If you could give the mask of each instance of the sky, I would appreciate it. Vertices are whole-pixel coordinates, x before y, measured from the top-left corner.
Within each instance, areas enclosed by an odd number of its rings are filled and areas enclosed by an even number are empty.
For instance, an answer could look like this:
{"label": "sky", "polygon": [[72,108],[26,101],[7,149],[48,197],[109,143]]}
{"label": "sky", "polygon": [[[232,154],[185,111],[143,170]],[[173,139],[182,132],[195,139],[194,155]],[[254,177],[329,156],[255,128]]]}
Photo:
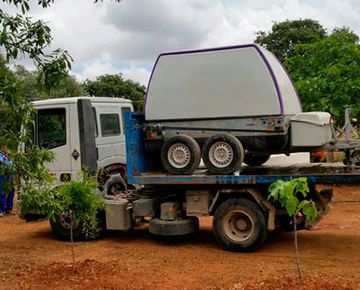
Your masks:
{"label": "sky", "polygon": [[[52,48],[61,48],[69,51],[74,60],[71,73],[81,81],[88,79],[94,79],[101,74],[113,74],[122,73],[125,77],[138,82],[146,86],[157,55],[163,52],[170,51],[252,43],[255,39],[256,31],[269,31],[274,21],[292,20],[310,18],[316,20],[330,32],[335,27],[347,26],[360,36],[360,0],[354,0],[124,0],[120,3],[109,0],[94,4],[92,0],[56,0],[50,8],[44,9],[32,4],[31,15],[34,19],[44,19],[51,28],[53,37]],[[28,60],[24,59],[19,61],[29,69],[33,66]],[[13,12],[14,8],[0,7]]]}

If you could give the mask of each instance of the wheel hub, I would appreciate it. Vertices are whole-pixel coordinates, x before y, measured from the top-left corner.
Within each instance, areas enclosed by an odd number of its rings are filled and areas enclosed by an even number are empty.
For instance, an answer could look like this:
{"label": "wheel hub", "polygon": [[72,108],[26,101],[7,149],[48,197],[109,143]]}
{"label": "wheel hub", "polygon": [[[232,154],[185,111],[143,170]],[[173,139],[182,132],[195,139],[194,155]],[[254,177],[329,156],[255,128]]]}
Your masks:
{"label": "wheel hub", "polygon": [[182,168],[188,165],[190,161],[191,157],[191,153],[189,148],[185,145],[181,143],[176,143],[171,146],[168,151],[168,158],[169,162],[173,167],[178,168]]}
{"label": "wheel hub", "polygon": [[64,229],[69,230],[71,229],[71,223],[73,229],[77,228],[79,225],[79,221],[74,218],[71,218],[71,217],[70,213],[64,213],[62,214],[61,214],[59,219],[60,221],[60,223]]}
{"label": "wheel hub", "polygon": [[243,242],[247,240],[253,234],[255,227],[254,221],[249,214],[243,211],[239,210],[237,211],[232,211],[226,214],[223,220],[223,225],[224,231],[227,237],[235,242]]}
{"label": "wheel hub", "polygon": [[217,142],[212,145],[209,150],[209,159],[211,163],[217,167],[223,168],[229,166],[232,161],[234,157],[233,154],[233,149],[228,143],[220,141],[222,142]]}
{"label": "wheel hub", "polygon": [[247,222],[244,219],[240,219],[236,221],[236,227],[241,231],[242,231],[246,230],[247,226]]}

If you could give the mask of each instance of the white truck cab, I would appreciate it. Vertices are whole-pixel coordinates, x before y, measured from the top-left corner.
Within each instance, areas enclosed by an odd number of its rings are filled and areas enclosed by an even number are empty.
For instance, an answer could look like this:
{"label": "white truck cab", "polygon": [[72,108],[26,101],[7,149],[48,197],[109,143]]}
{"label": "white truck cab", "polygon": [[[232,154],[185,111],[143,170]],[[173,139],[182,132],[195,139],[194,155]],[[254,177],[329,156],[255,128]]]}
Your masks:
{"label": "white truck cab", "polygon": [[80,170],[85,167],[91,172],[98,172],[98,181],[103,185],[108,180],[111,175],[119,175],[124,179],[126,167],[125,141],[123,116],[126,111],[133,111],[132,101],[121,98],[83,97],[75,97],[73,98],[64,98],[43,100],[33,102],[36,112],[36,117],[33,135],[35,143],[41,147],[49,149],[55,153],[55,160],[48,167],[52,175],[56,177],[59,181],[65,181],[76,178]]}

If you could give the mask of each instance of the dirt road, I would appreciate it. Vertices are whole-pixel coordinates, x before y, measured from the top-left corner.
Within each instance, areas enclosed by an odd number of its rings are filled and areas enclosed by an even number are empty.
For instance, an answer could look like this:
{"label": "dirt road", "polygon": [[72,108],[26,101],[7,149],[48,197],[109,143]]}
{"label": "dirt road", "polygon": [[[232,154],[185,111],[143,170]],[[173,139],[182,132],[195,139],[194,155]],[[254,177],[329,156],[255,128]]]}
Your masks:
{"label": "dirt road", "polygon": [[77,264],[77,272],[73,273],[71,266],[70,243],[55,240],[46,221],[27,223],[14,216],[10,216],[0,219],[0,289],[163,289],[360,289],[360,203],[351,201],[360,200],[360,187],[335,187],[333,209],[326,218],[312,231],[303,231],[299,233],[300,252],[304,279],[300,284],[296,278],[296,269],[293,245],[293,234],[278,232],[271,235],[265,245],[258,252],[246,254],[228,252],[219,248],[211,234],[211,218],[201,219],[201,231],[196,237],[168,240],[161,239],[151,236],[144,225],[128,233],[114,232],[109,233],[103,238],[96,241],[76,243],[75,248]]}

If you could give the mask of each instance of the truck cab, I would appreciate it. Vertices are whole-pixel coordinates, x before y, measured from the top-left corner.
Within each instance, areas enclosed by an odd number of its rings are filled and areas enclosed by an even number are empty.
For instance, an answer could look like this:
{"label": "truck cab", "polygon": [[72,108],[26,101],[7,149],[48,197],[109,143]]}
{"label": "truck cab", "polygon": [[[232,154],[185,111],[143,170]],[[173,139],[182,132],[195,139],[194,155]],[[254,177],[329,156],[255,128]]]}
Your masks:
{"label": "truck cab", "polygon": [[124,133],[125,130],[123,118],[125,112],[134,110],[131,101],[123,98],[81,97],[74,98],[64,98],[36,101],[33,103],[36,110],[36,115],[34,124],[33,137],[34,143],[55,153],[55,158],[53,162],[47,165],[52,175],[60,182],[76,179],[79,171],[86,167],[89,171],[97,174],[100,185],[104,186],[111,176],[117,175],[124,179],[126,168],[125,138]]}

